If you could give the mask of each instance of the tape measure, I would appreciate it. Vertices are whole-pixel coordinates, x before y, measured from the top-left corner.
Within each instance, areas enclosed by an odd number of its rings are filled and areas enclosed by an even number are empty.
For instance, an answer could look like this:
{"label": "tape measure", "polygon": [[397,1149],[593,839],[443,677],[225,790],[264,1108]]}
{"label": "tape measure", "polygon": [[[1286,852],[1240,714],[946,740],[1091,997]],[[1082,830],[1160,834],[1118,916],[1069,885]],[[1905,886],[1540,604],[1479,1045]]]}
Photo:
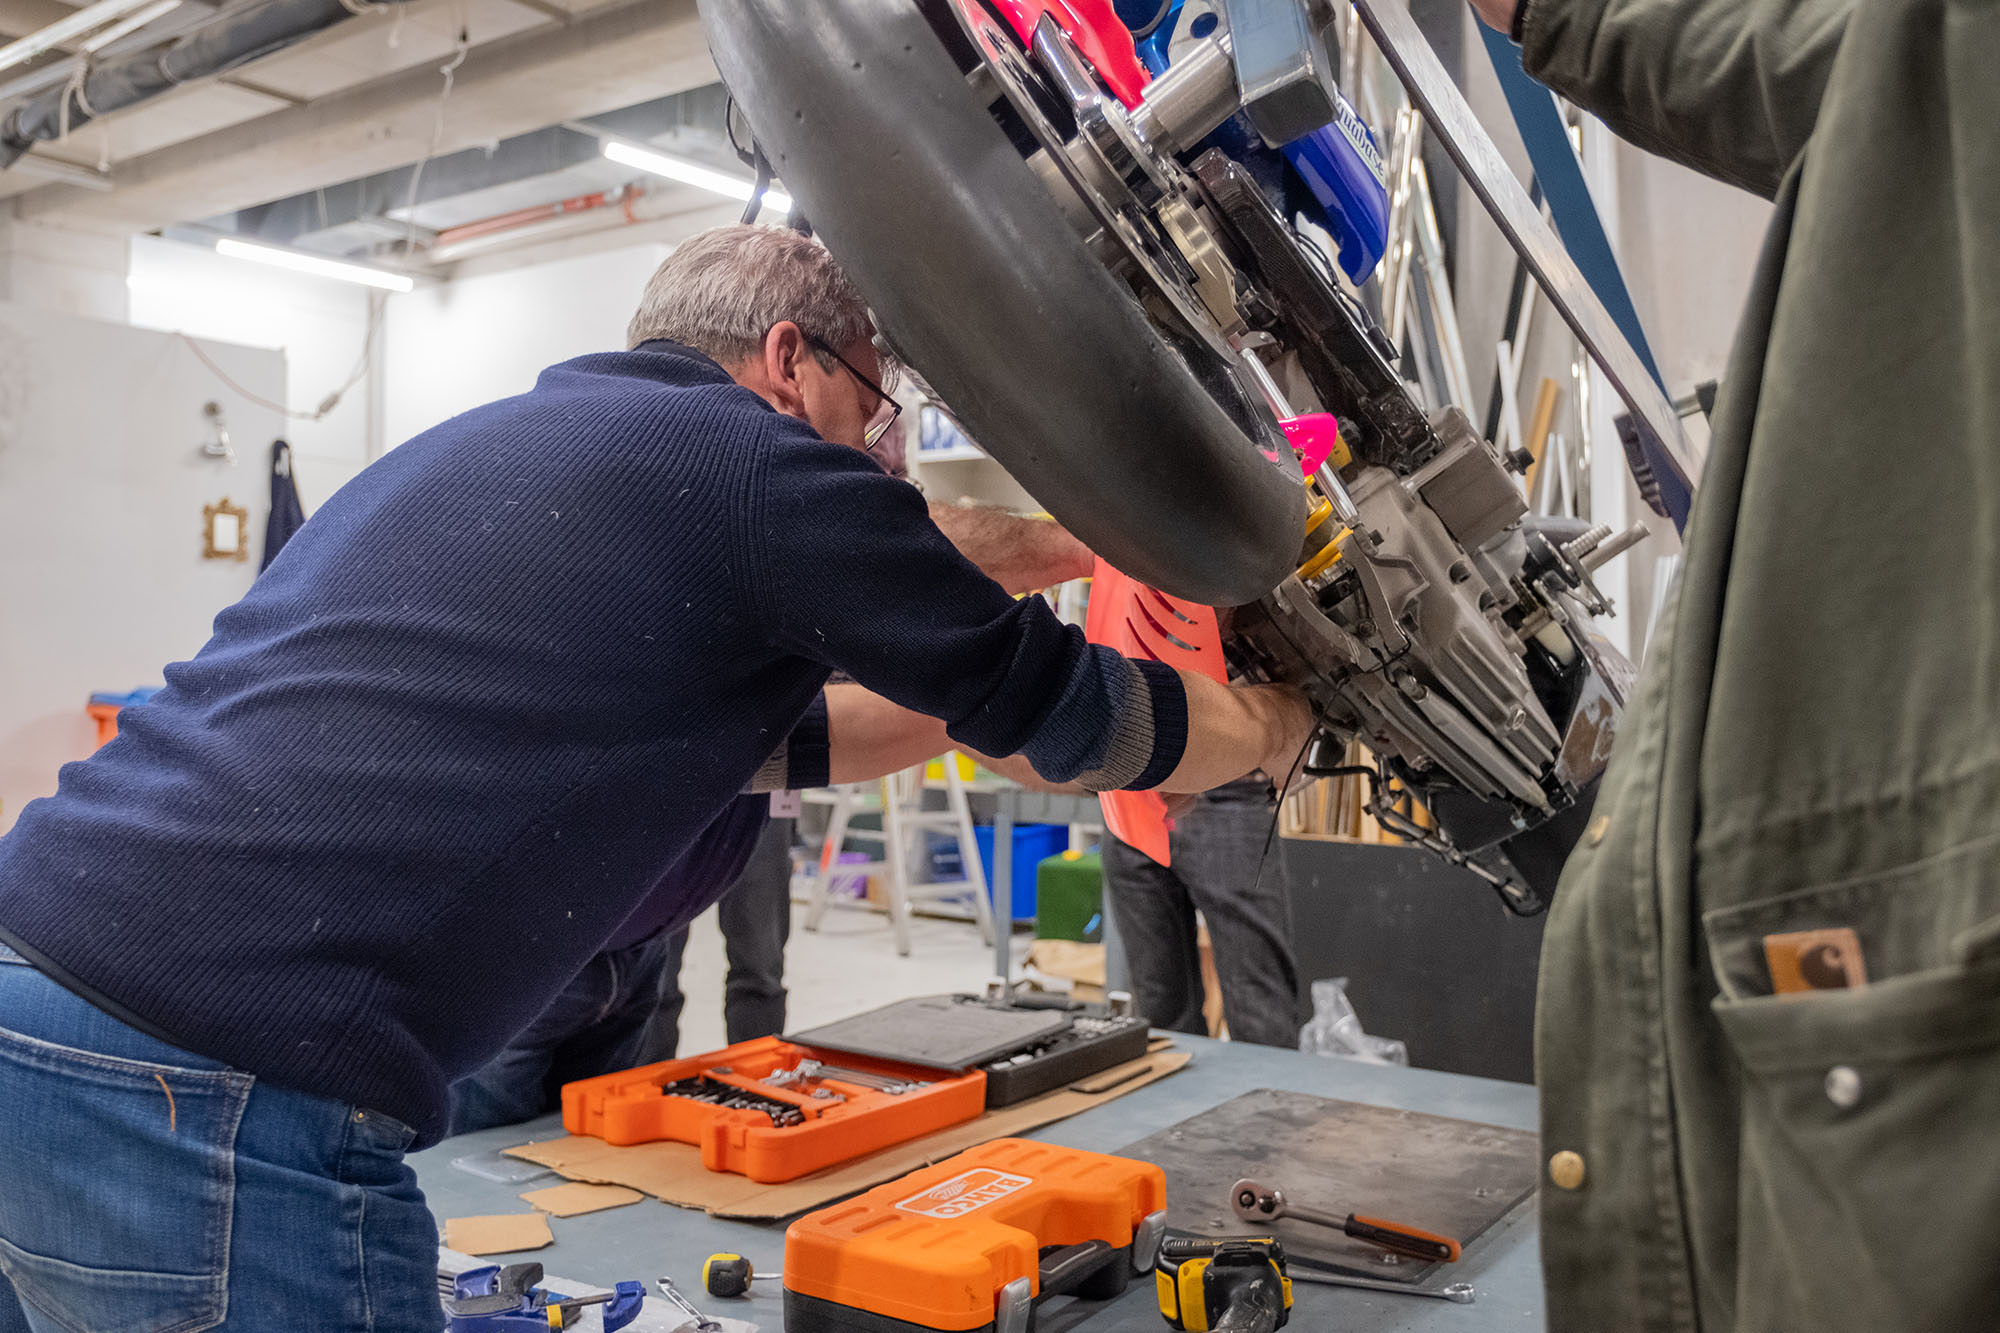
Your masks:
{"label": "tape measure", "polygon": [[1172,1328],[1193,1333],[1270,1333],[1287,1325],[1294,1300],[1282,1245],[1274,1238],[1213,1239],[1171,1238],[1163,1241],[1155,1267],[1156,1290],[1161,1315]]}

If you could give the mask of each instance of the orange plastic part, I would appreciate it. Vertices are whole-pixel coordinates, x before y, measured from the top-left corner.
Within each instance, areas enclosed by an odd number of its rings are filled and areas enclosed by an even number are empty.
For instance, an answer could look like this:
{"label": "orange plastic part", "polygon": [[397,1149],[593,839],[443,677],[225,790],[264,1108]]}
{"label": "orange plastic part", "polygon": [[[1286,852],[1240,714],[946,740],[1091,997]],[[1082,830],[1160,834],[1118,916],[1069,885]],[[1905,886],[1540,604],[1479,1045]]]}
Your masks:
{"label": "orange plastic part", "polygon": [[[1128,657],[1161,662],[1226,681],[1226,668],[1215,609],[1167,595],[1134,579],[1099,559],[1094,570],[1086,619],[1086,637],[1094,643],[1112,647]],[[1163,798],[1156,792],[1104,792],[1100,799],[1108,831],[1164,867],[1170,864],[1170,827]]]}
{"label": "orange plastic part", "polygon": [[[953,1075],[813,1049],[768,1037],[706,1053],[567,1084],[562,1091],[564,1129],[624,1146],[665,1139],[697,1145],[707,1170],[739,1174],[761,1183],[783,1182],[973,1118],[985,1110],[985,1073]],[[703,1076],[800,1109],[802,1124],[779,1127],[763,1112],[661,1094],[664,1085]],[[762,1079],[803,1059],[926,1082],[930,1085],[894,1095],[831,1077],[805,1087],[771,1087]],[[840,1094],[840,1101],[812,1097],[815,1086]]]}
{"label": "orange plastic part", "polygon": [[94,703],[86,705],[86,713],[96,722],[96,745],[100,747],[116,736],[118,731],[117,717],[120,705]]}
{"label": "orange plastic part", "polygon": [[787,1230],[783,1277],[788,1291],[933,1330],[972,1331],[994,1323],[998,1295],[1009,1283],[1025,1277],[1039,1296],[1039,1258],[1041,1249],[1098,1240],[1126,1248],[1146,1217],[1165,1208],[1165,1176],[1158,1165],[1028,1140],[1002,1138],[802,1218]]}

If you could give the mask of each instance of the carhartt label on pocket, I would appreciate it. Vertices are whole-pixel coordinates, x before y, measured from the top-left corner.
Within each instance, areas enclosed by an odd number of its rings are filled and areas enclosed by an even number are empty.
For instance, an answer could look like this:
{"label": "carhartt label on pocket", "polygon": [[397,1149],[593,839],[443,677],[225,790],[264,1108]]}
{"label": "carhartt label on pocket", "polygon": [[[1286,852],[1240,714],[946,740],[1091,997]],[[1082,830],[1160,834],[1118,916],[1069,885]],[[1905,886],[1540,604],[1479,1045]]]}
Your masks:
{"label": "carhartt label on pocket", "polygon": [[1763,936],[1763,945],[1775,995],[1785,995],[1821,990],[1860,988],[1867,982],[1864,958],[1858,936],[1852,928],[1838,927]]}

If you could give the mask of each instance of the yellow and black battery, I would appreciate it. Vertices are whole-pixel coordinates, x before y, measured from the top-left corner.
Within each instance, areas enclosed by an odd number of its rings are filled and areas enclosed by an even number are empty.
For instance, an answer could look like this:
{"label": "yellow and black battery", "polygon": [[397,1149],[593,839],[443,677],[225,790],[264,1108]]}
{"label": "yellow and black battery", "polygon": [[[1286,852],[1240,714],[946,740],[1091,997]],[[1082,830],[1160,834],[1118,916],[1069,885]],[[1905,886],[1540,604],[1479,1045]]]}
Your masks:
{"label": "yellow and black battery", "polygon": [[1150,1267],[1165,1226],[1165,1176],[1157,1165],[1026,1140],[1000,1139],[800,1219],[787,1231],[784,1266],[786,1333],[1027,1333],[1036,1303],[1057,1294],[1108,1300]]}
{"label": "yellow and black battery", "polygon": [[1197,1239],[1173,1237],[1162,1242],[1154,1268],[1160,1314],[1172,1328],[1193,1333],[1272,1333],[1288,1324],[1294,1296],[1282,1245],[1274,1238]]}

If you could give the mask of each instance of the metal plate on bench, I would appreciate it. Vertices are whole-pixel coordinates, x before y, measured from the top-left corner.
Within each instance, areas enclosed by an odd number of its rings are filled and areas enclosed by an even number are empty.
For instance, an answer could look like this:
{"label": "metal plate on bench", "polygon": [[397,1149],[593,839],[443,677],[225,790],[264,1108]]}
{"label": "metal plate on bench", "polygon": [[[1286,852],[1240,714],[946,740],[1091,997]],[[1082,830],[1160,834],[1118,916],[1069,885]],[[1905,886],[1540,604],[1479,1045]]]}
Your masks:
{"label": "metal plate on bench", "polygon": [[[1450,1236],[1470,1251],[1474,1241],[1534,1192],[1539,1175],[1539,1146],[1535,1132],[1261,1088],[1120,1149],[1119,1155],[1155,1162],[1167,1173],[1170,1230],[1197,1236],[1271,1235],[1274,1226],[1238,1221],[1229,1204],[1229,1189],[1245,1176],[1280,1189],[1297,1205],[1330,1213],[1375,1216]],[[1457,1267],[1409,1260],[1384,1263],[1382,1250],[1327,1228],[1282,1218],[1274,1229],[1294,1263],[1416,1285],[1435,1273],[1444,1282]]]}
{"label": "metal plate on bench", "polygon": [[1028,1047],[1071,1026],[1072,1016],[1065,1011],[991,1006],[968,997],[938,995],[905,1000],[846,1019],[789,1035],[786,1040],[805,1046],[943,1070],[963,1071]]}

